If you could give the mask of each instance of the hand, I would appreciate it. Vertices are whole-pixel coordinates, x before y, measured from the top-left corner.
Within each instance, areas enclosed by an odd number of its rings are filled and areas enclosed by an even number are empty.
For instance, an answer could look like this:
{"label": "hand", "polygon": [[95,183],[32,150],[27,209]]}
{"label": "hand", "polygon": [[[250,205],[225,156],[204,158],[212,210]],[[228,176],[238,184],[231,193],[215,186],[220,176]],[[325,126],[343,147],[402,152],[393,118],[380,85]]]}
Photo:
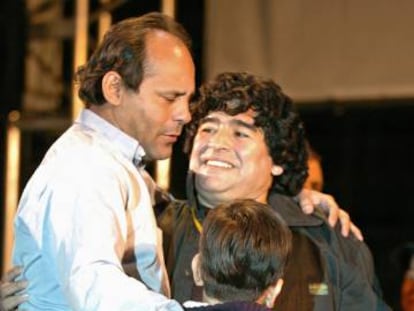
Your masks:
{"label": "hand", "polygon": [[28,299],[28,295],[22,292],[27,286],[27,281],[16,281],[16,278],[21,275],[22,271],[22,267],[14,267],[13,269],[9,270],[3,278],[0,284],[0,311],[7,311],[16,310],[17,306],[24,302]]}
{"label": "hand", "polygon": [[302,189],[302,191],[298,194],[297,198],[302,209],[304,213],[311,214],[314,210],[315,205],[320,208],[327,213],[328,217],[328,222],[333,228],[339,219],[341,226],[341,231],[342,235],[347,237],[351,231],[357,239],[363,241],[363,236],[360,230],[356,225],[352,223],[349,215],[345,210],[340,209],[334,198],[330,195],[319,192],[312,190],[306,189]]}

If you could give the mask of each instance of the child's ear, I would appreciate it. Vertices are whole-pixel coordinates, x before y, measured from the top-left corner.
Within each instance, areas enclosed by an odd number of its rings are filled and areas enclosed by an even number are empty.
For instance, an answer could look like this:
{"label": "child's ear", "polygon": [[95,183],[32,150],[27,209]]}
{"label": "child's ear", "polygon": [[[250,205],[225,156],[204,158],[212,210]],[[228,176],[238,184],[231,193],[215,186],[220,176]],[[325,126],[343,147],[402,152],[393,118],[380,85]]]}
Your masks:
{"label": "child's ear", "polygon": [[120,75],[116,72],[114,71],[109,71],[103,76],[102,80],[102,84],[101,86],[103,95],[106,101],[107,102],[113,105],[118,105],[120,102],[122,87],[122,79]]}
{"label": "child's ear", "polygon": [[257,302],[261,304],[265,304],[268,308],[272,309],[275,303],[276,299],[280,293],[283,286],[283,279],[278,279],[275,284],[269,286],[259,298]]}
{"label": "child's ear", "polygon": [[198,253],[193,257],[191,266],[193,274],[193,278],[196,285],[198,286],[202,286],[204,285],[203,282],[201,275],[200,264],[200,254]]}

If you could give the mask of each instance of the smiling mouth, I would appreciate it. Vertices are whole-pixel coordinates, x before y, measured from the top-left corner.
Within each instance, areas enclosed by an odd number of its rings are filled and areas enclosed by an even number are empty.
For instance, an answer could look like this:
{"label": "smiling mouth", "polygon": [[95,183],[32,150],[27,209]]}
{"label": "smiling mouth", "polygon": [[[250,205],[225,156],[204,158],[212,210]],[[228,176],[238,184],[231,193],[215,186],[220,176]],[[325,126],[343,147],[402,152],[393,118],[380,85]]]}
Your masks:
{"label": "smiling mouth", "polygon": [[208,160],[204,162],[205,165],[215,167],[230,169],[230,168],[234,168],[234,165],[230,164],[230,163],[217,160]]}

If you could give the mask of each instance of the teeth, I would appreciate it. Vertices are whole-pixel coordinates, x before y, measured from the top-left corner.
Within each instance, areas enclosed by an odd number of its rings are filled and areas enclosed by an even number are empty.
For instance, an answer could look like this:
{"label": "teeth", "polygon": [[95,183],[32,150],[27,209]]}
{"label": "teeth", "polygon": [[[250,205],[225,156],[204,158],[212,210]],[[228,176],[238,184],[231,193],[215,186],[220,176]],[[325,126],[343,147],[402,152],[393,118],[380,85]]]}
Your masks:
{"label": "teeth", "polygon": [[207,165],[212,166],[224,168],[233,168],[231,167],[233,166],[228,163],[220,161],[214,160],[210,160],[206,162]]}

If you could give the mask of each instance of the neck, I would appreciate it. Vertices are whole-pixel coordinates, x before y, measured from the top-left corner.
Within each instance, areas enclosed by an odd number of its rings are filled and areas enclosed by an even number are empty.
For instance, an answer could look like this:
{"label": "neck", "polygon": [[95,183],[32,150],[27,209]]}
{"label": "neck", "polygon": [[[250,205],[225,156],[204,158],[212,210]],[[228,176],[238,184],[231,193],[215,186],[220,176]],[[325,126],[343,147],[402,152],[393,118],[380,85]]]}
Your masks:
{"label": "neck", "polygon": [[[226,200],[222,200],[210,197],[203,196],[203,195],[197,192],[196,197],[198,202],[205,207],[210,208],[214,208],[218,205],[230,200],[231,199]],[[265,204],[267,204],[267,200],[268,198],[267,193],[256,197],[252,197],[238,198],[236,199],[252,199],[258,202]]]}
{"label": "neck", "polygon": [[121,129],[118,122],[117,121],[114,107],[111,105],[107,103],[104,104],[100,106],[96,105],[90,105],[89,109],[116,127],[120,129]]}
{"label": "neck", "polygon": [[210,198],[206,198],[206,197],[201,195],[201,194],[197,192],[196,196],[197,200],[198,203],[205,207],[209,208],[213,208],[219,204],[222,203],[220,200],[215,200]]}

